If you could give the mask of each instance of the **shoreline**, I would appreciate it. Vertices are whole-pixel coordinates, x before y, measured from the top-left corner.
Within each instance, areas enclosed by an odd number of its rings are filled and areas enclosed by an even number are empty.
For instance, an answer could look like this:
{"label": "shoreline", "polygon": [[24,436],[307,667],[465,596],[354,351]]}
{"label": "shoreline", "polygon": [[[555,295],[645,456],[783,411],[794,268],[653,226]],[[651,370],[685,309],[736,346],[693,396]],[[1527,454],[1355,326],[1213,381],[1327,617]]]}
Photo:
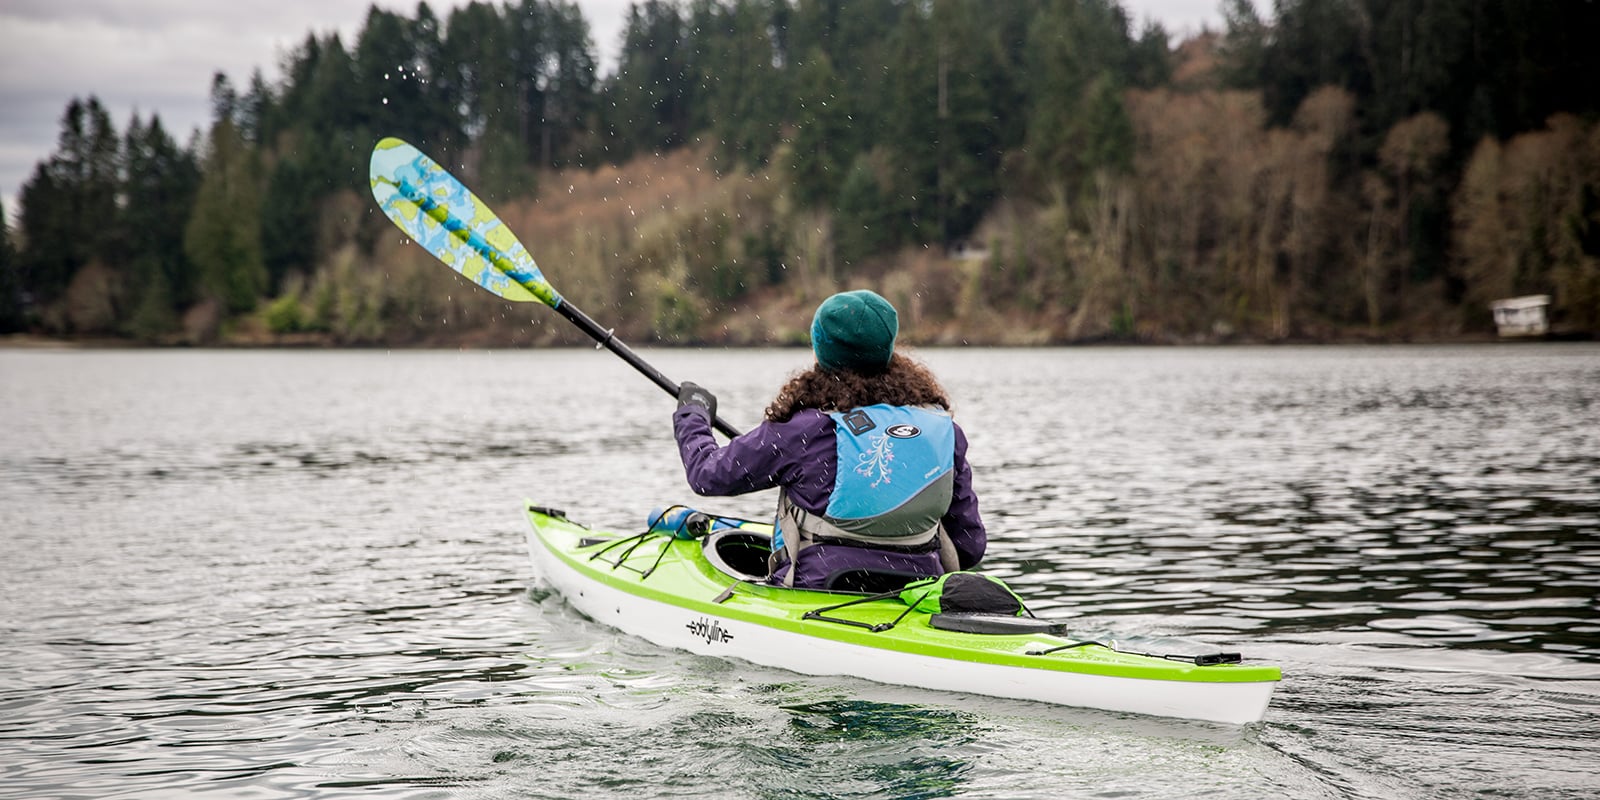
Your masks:
{"label": "shoreline", "polygon": [[[180,342],[145,342],[119,337],[53,337],[34,334],[0,334],[0,350],[146,349],[159,350],[205,349],[220,350],[456,350],[557,349],[593,348],[590,341],[502,341],[479,337],[398,342],[349,343],[336,341],[332,336],[299,335],[269,339],[255,337],[225,338],[206,343]],[[1595,342],[1593,335],[1554,335],[1539,337],[1501,337],[1489,334],[1430,337],[1360,337],[1317,339],[1304,338],[1273,340],[1236,337],[1185,340],[1105,339],[1070,341],[1039,341],[1030,343],[978,340],[951,341],[942,336],[925,342],[916,338],[902,339],[903,344],[912,349],[975,348],[1054,349],[1124,347],[1153,348],[1226,347],[1405,346],[1470,345]],[[683,349],[773,349],[802,348],[803,344],[778,341],[765,343],[691,342],[640,342],[629,342],[629,347],[670,350]]]}

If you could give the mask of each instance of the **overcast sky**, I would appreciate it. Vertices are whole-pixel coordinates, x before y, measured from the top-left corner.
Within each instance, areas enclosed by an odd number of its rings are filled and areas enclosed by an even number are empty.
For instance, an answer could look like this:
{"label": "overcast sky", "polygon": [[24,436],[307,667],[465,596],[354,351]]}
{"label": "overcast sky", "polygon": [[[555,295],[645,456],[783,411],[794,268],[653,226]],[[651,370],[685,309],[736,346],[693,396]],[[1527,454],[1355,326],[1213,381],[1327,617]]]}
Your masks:
{"label": "overcast sky", "polygon": [[[208,123],[208,95],[212,73],[221,70],[242,90],[257,67],[272,84],[279,79],[279,59],[312,32],[338,31],[351,47],[371,0],[4,0],[0,3],[0,193],[8,217],[15,219],[17,193],[39,162],[54,152],[62,113],[72,97],[97,96],[111,114],[118,131],[124,131],[135,110],[146,120],[155,112],[180,145],[187,142],[192,130]],[[1121,0],[1139,29],[1146,18],[1160,20],[1171,34],[1194,34],[1203,26],[1220,30],[1220,0]],[[605,65],[612,61],[630,0],[578,0]],[[414,17],[415,1],[378,0],[376,5]],[[467,0],[431,0],[430,5],[441,20]]]}

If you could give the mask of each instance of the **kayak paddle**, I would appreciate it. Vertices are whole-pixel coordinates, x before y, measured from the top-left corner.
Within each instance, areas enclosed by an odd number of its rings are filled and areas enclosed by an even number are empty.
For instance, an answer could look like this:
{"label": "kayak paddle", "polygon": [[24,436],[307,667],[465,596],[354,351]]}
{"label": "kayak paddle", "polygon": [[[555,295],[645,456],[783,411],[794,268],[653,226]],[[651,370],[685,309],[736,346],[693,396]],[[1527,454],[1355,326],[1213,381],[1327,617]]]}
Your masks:
{"label": "kayak paddle", "polygon": [[[446,265],[495,295],[514,302],[541,302],[558,312],[601,346],[613,352],[675,398],[681,387],[653,368],[613,335],[557,292],[516,237],[492,210],[451,174],[408,142],[388,136],[377,143],[371,156],[369,178],[373,194],[380,208],[405,234]],[[740,432],[719,417],[713,417],[714,428],[732,438]]]}

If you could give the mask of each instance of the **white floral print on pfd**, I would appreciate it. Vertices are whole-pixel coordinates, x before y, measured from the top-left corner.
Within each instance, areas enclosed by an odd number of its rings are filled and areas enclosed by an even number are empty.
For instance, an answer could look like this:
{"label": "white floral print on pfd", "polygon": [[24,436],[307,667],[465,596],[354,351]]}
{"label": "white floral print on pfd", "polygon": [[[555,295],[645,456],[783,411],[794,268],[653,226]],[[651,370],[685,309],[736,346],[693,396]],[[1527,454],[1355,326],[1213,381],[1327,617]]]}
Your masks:
{"label": "white floral print on pfd", "polygon": [[876,473],[877,479],[870,485],[875,488],[882,484],[891,482],[890,476],[892,472],[888,464],[894,460],[891,436],[881,434],[870,438],[871,448],[858,457],[857,473],[870,478]]}

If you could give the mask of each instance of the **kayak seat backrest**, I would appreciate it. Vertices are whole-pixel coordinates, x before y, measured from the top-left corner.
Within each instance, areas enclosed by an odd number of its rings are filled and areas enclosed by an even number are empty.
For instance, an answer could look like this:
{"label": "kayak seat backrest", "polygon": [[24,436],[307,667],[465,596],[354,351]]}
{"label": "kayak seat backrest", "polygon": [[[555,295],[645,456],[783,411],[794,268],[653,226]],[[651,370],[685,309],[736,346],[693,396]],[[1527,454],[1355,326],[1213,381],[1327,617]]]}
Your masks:
{"label": "kayak seat backrest", "polygon": [[[767,580],[772,538],[769,534],[742,529],[733,528],[713,531],[702,540],[703,553],[713,567],[735,578],[757,582]],[[908,583],[927,579],[926,575],[882,570],[850,569],[829,576],[824,587],[824,591],[873,594],[898,591]]]}

